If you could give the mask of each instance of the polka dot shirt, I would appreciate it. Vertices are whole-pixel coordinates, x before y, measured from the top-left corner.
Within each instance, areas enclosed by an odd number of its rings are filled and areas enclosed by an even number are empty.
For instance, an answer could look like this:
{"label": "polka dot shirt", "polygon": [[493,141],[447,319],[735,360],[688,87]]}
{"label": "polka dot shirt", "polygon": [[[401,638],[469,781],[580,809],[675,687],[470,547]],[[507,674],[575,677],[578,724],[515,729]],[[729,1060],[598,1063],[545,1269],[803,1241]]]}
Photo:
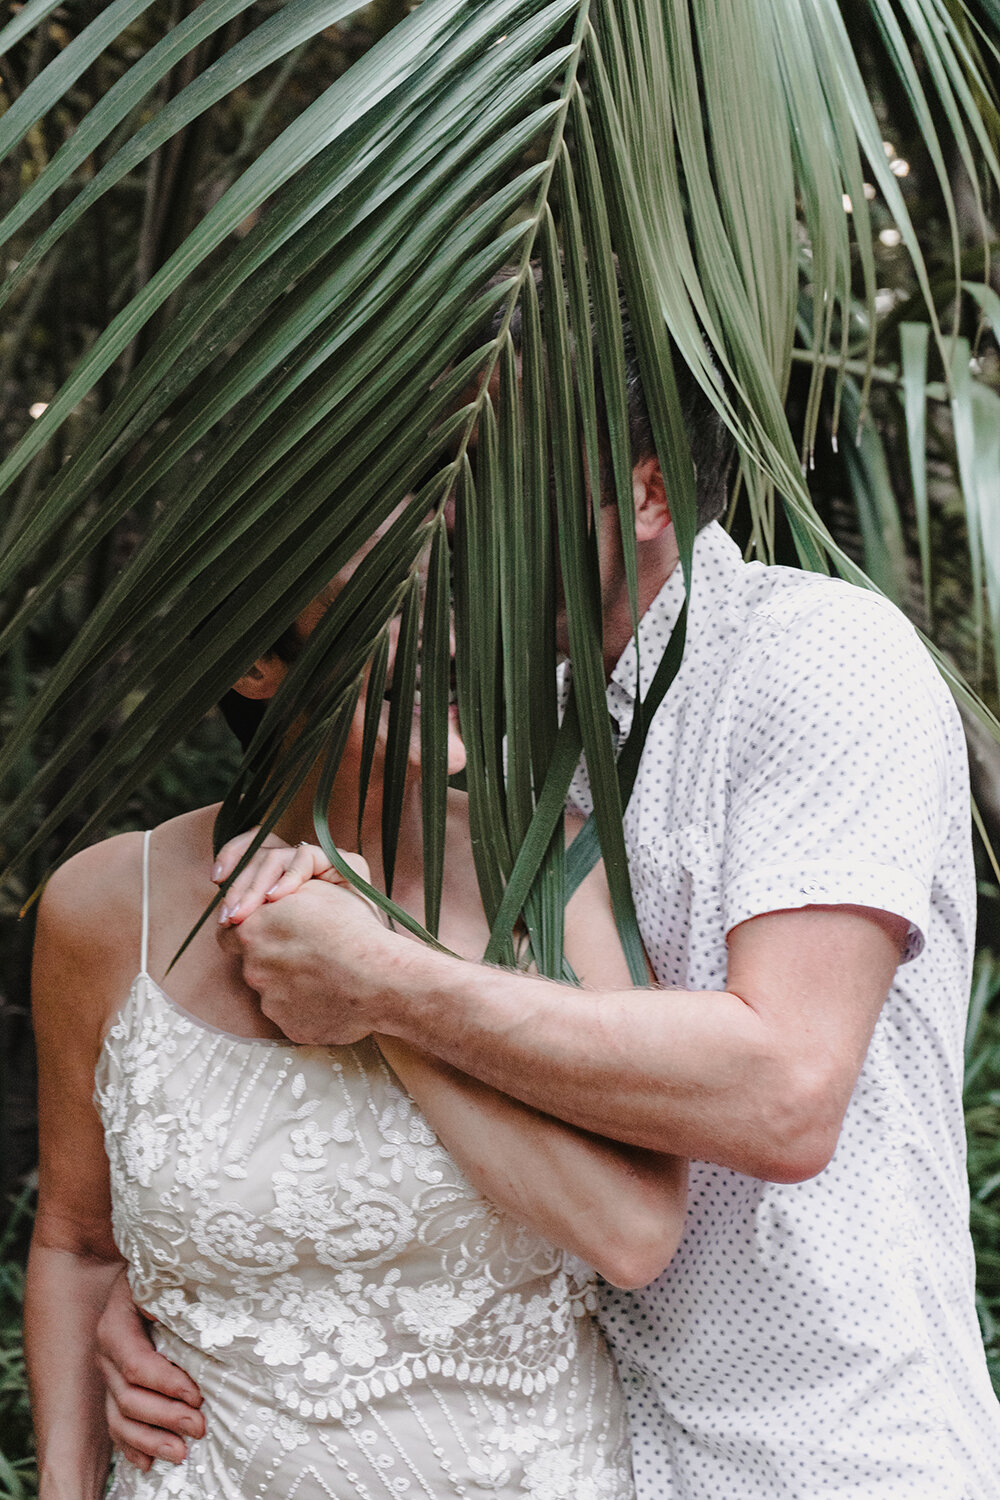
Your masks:
{"label": "polka dot shirt", "polygon": [[[659,1280],[638,1292],[604,1291],[602,1321],[620,1364],[630,1412],[639,1500],[757,1500],[834,1495],[847,1500],[987,1500],[1000,1498],[1000,1408],[990,1388],[975,1312],[961,1105],[962,1049],[975,913],[965,741],[950,696],[908,622],[887,602],[839,581],[744,561],[733,541],[714,522],[697,537],[687,649],[681,669],[651,726],[624,824],[636,907],[648,955],[662,986],[708,991],[726,987],[728,930],[756,914],[814,904],[855,904],[895,912],[910,922],[907,947],[854,1091],[832,1163],[810,1182],[776,1186],[709,1164],[693,1163],[685,1235],[671,1265]],[[641,621],[639,659],[645,692],[684,597],[678,568]],[[638,671],[631,644],[609,683],[608,704],[623,736],[631,724]],[[590,810],[584,769],[570,792],[577,807]]]}

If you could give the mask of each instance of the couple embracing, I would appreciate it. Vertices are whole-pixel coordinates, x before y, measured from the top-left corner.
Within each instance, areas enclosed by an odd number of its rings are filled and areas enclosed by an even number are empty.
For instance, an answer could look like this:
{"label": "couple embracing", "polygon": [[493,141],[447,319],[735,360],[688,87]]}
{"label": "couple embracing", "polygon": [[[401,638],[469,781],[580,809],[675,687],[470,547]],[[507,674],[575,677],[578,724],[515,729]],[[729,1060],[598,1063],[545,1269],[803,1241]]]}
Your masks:
{"label": "couple embracing", "polygon": [[[910,627],[889,604],[837,581],[745,562],[720,526],[729,453],[716,416],[693,385],[687,397],[700,506],[684,664],[651,724],[624,824],[632,886],[654,987],[631,987],[598,867],[569,904],[566,943],[581,989],[476,964],[488,932],[475,887],[463,796],[450,793],[441,934],[453,958],[388,929],[312,847],[311,793],[290,804],[275,834],[230,890],[219,933],[203,928],[161,985],[170,958],[246,845],[235,840],[212,870],[211,807],[87,850],[56,872],[39,913],[35,1006],[41,1070],[40,1206],[29,1274],[27,1326],[43,1500],[101,1496],[115,1438],[114,1500],[374,1500],[490,1496],[497,1500],[751,1500],[833,1494],[858,1500],[989,1500],[1000,1492],[1000,1419],[976,1325],[961,1105],[962,1043],[975,914],[964,741],[950,697]],[[670,506],[634,380],[633,471],[642,619],[635,653],[615,505],[595,509],[602,572],[608,707],[624,737],[684,600]],[[393,896],[423,916],[417,775],[403,814]],[[329,826],[343,847],[355,845],[360,724],[332,791]],[[259,661],[236,687],[248,697],[270,697],[288,668],[280,649]],[[573,783],[569,837],[591,807],[584,768]],[[296,622],[300,638],[317,624],[329,592]],[[375,775],[365,826],[381,816]]]}

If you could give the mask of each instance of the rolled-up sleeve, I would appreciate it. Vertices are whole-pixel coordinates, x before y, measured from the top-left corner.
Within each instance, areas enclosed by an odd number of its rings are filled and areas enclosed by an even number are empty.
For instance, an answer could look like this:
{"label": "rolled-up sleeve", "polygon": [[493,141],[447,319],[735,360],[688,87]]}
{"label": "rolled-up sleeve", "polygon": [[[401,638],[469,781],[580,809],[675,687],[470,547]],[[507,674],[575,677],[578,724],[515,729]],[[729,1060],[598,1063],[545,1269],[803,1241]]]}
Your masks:
{"label": "rolled-up sleeve", "polygon": [[730,797],[723,855],[723,915],[726,932],[756,914],[811,905],[853,904],[893,912],[910,923],[904,962],[921,953],[927,927],[932,876],[945,825],[948,739],[954,708],[931,660],[906,620],[881,600],[841,585],[805,590],[757,619],[730,707]]}

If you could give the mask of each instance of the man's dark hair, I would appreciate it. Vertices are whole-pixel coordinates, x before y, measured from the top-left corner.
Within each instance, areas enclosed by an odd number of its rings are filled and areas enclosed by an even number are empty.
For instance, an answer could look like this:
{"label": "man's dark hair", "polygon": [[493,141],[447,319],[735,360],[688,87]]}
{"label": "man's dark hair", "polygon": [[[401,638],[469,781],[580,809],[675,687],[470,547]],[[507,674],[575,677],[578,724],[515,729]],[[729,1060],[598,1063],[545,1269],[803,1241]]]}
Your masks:
{"label": "man's dark hair", "polygon": [[[736,448],[730,430],[671,340],[674,369],[681,410],[696,475],[697,529],[724,514],[727,498],[727,480]],[[635,342],[622,280],[616,266],[619,306],[624,346],[625,375],[631,461],[633,466],[656,454],[648,408],[644,396]],[[596,346],[596,331],[592,325],[597,383],[598,419],[604,434],[602,466],[606,471],[607,421]],[[522,315],[520,298],[511,318],[510,331],[515,351],[521,352]],[[512,279],[518,268],[510,265],[490,277],[489,288]],[[544,282],[540,265],[533,263],[532,269],[540,307],[544,297]],[[490,332],[495,337],[503,317],[503,307],[493,314]],[[610,500],[602,472],[602,505]]]}

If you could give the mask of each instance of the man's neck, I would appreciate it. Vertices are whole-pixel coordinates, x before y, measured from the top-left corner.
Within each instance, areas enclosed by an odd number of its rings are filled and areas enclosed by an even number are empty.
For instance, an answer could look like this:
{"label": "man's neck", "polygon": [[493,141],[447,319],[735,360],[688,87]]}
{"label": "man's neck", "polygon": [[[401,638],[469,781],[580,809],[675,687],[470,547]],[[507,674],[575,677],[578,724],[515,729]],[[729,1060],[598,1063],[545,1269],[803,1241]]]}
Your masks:
{"label": "man's neck", "polygon": [[[681,561],[672,524],[655,543],[647,543],[638,549],[637,603],[640,622],[668,580]],[[606,681],[610,682],[613,672],[633,637],[632,620],[625,577],[623,572],[611,597],[605,596],[602,646]]]}

